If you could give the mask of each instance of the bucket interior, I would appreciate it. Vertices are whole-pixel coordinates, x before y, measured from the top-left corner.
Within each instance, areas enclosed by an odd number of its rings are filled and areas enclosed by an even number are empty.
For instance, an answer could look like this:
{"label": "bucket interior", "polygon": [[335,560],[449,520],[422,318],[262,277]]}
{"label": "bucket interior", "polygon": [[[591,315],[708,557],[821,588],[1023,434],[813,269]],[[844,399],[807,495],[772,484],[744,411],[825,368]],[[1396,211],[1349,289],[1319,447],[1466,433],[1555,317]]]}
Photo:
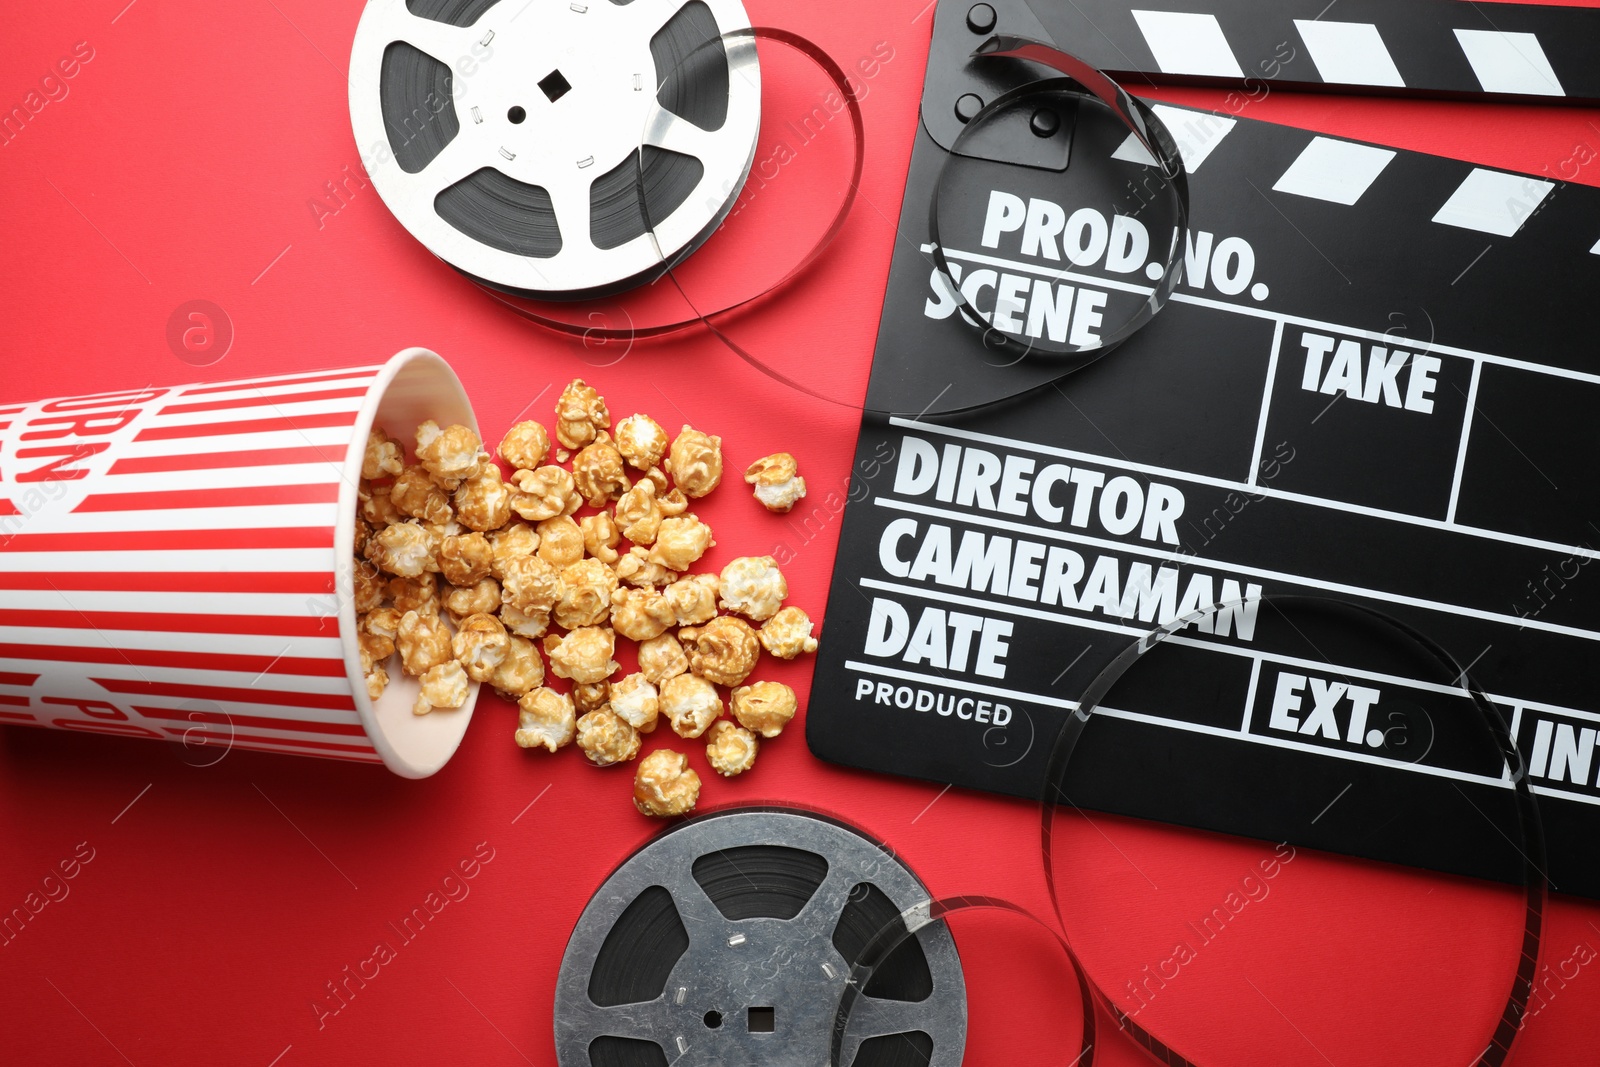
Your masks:
{"label": "bucket interior", "polygon": [[442,358],[423,349],[410,349],[396,356],[376,381],[358,422],[345,470],[352,472],[341,491],[338,538],[341,629],[347,667],[358,709],[370,737],[387,766],[396,773],[414,778],[432,775],[448,761],[462,740],[479,693],[479,683],[472,682],[466,702],[460,709],[437,709],[420,717],[412,712],[420,687],[419,680],[401,672],[398,653],[387,664],[390,682],[378,701],[368,699],[356,641],[352,558],[359,475],[366,438],[373,425],[407,446],[407,462],[413,462],[416,426],[430,418],[442,427],[457,423],[480,430],[460,381]]}

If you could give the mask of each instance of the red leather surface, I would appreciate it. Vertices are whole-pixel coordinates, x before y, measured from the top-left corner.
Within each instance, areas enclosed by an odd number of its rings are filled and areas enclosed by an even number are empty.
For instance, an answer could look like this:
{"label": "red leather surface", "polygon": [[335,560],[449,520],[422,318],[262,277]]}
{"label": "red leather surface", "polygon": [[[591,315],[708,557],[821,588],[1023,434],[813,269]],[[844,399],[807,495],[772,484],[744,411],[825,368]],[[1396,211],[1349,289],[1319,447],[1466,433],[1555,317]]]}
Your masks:
{"label": "red leather surface", "polygon": [[[776,384],[702,333],[617,353],[558,339],[509,315],[411,239],[361,181],[330,201],[325,184],[360,174],[344,81],[360,0],[94,1],[8,11],[0,60],[0,106],[44,104],[0,151],[3,400],[279,373],[375,361],[410,345],[430,346],[454,363],[492,437],[529,406],[544,421],[561,382],[580,374],[600,387],[618,415],[642,409],[672,429],[686,421],[724,436],[730,471],[778,448],[795,452],[811,485],[810,510],[787,518],[761,513],[734,480],[699,510],[718,535],[711,563],[765,551],[785,557],[793,602],[822,615],[853,449],[856,416]],[[593,770],[575,753],[526,753],[511,743],[514,710],[486,692],[460,754],[433,780],[406,782],[379,770],[240,752],[186,754],[171,746],[22,729],[0,730],[0,914],[28,908],[29,922],[0,948],[0,1060],[21,1064],[553,1063],[550,1014],[555,973],[571,924],[606,873],[657,828],[630,807],[628,772]],[[1130,983],[1155,992],[1139,1019],[1203,1064],[1466,1064],[1486,1042],[1517,951],[1520,910],[1507,890],[1302,852],[1264,877],[1272,846],[1099,816],[1070,822],[1069,930],[1098,980],[1133,1007]],[[753,2],[752,17],[811,37],[849,69],[893,49],[864,81],[868,152],[860,198],[837,244],[799,283],[737,322],[742,344],[848,396],[864,389],[912,139],[931,17],[922,0]],[[739,781],[714,780],[696,752],[708,804],[770,799],[831,809],[889,842],[938,894],[994,893],[1047,913],[1033,806],[840,770],[809,756],[798,723]],[[1242,114],[1599,185],[1600,116],[1595,111],[1273,94]],[[973,983],[971,1063],[1071,1061],[1077,1010],[1050,944],[1007,920],[960,919],[956,927]],[[1523,1066],[1590,1062],[1600,991],[1600,906],[1556,897],[1549,912],[1540,1009],[1516,1053]],[[178,359],[165,338],[169,314],[194,298],[220,304],[235,329],[227,357],[202,369]],[[771,181],[777,233],[806,231],[837,189],[779,175]],[[1137,1064],[1143,1053],[1107,1033],[1099,1063]],[[414,908],[444,901],[411,939],[395,929]],[[1223,93],[1167,91],[1171,100],[1222,107]],[[808,663],[768,671],[804,692]],[[1220,905],[1232,916],[1218,934],[1198,927]],[[77,49],[73,77],[51,77]]]}

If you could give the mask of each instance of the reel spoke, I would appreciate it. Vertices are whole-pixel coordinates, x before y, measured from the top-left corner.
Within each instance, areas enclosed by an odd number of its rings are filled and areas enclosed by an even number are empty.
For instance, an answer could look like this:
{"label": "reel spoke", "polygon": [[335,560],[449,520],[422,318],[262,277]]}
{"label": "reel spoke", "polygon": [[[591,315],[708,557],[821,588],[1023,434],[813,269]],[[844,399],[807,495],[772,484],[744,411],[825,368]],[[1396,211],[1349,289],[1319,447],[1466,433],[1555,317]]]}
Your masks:
{"label": "reel spoke", "polygon": [[721,147],[718,137],[661,107],[652,117],[645,136],[645,144],[696,158],[708,163],[715,158]]}
{"label": "reel spoke", "polygon": [[594,1035],[655,1040],[670,1032],[675,1025],[673,1006],[668,998],[668,992],[650,1002],[602,1006],[589,1002],[578,1005],[575,1009],[583,1029]]}
{"label": "reel spoke", "polygon": [[[594,169],[589,167],[563,179],[557,175],[545,186],[552,199],[552,205],[563,240],[563,251],[575,245],[584,248],[592,248],[590,187],[585,177]],[[571,162],[557,165],[576,168]]]}
{"label": "reel spoke", "polygon": [[412,186],[410,196],[425,197],[429,206],[441,192],[484,167],[493,164],[485,155],[483,143],[464,127],[423,169],[415,174],[405,176],[405,181]]}

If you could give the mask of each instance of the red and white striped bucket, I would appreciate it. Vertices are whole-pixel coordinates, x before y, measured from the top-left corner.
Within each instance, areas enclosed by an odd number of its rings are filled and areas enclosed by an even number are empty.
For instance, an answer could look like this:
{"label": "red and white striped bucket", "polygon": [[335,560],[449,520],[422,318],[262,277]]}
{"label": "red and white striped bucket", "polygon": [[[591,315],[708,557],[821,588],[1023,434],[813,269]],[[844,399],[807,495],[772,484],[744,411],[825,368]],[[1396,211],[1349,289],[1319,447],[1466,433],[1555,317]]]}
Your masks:
{"label": "red and white striped bucket", "polygon": [[422,420],[477,426],[466,395],[450,366],[432,352],[411,348],[379,366],[0,405],[0,722],[375,763],[411,778],[435,773],[458,748],[478,694],[475,684],[463,709],[413,716],[417,682],[398,673],[379,701],[369,701],[359,662],[353,594],[352,556],[358,487],[366,439],[373,425],[408,443]]}

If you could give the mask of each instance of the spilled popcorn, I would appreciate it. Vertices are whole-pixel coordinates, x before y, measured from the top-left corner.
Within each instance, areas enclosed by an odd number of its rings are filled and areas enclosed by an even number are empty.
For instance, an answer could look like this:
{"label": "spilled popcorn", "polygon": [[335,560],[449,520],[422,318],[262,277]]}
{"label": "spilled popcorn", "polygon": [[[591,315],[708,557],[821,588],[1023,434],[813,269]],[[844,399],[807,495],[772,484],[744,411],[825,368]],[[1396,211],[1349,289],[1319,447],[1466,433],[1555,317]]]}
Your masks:
{"label": "spilled popcorn", "polygon": [[[711,528],[689,508],[720,485],[724,463],[721,438],[684,425],[673,438],[652,417],[638,412],[615,423],[599,391],[577,378],[564,389],[555,407],[554,436],[535,420],[512,425],[497,447],[503,470],[468,427],[427,422],[416,429],[413,464],[403,443],[374,428],[365,451],[357,521],[355,591],[361,658],[370,697],[377,700],[397,671],[419,679],[418,716],[462,707],[472,682],[487,683],[518,706],[515,744],[554,752],[573,744],[597,767],[635,762],[645,736],[664,721],[674,736],[705,743],[707,762],[720,776],[733,777],[752,768],[761,742],[777,737],[797,712],[797,697],[788,685],[754,678],[763,652],[786,661],[817,649],[808,614],[786,604],[788,584],[771,556],[737,557],[715,574],[690,570],[716,542]],[[637,762],[633,798],[638,811],[663,818],[693,811],[702,782],[683,754],[663,747]],[[753,463],[744,475],[764,508],[786,512],[806,491],[792,454],[778,453]],[[617,641],[634,642],[639,669],[619,677]]]}

